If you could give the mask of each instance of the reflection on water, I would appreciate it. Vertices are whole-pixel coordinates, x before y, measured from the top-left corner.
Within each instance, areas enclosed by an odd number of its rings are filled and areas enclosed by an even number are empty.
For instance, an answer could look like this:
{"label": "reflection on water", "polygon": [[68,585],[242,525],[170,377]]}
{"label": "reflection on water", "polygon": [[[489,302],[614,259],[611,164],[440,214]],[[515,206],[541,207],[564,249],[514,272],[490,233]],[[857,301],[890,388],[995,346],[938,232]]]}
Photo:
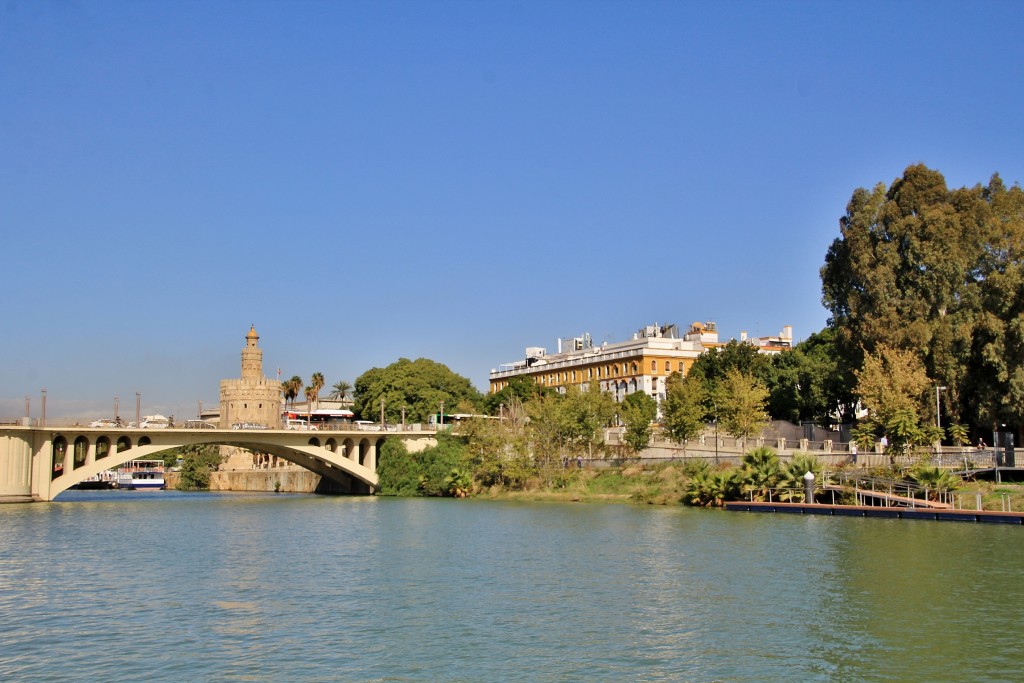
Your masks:
{"label": "reflection on water", "polygon": [[545,681],[1014,680],[1022,662],[1016,642],[1023,601],[1015,580],[1022,557],[1020,527],[755,514],[632,506],[234,494],[129,493],[68,491],[55,504],[0,505],[0,679],[6,680],[453,681]]}

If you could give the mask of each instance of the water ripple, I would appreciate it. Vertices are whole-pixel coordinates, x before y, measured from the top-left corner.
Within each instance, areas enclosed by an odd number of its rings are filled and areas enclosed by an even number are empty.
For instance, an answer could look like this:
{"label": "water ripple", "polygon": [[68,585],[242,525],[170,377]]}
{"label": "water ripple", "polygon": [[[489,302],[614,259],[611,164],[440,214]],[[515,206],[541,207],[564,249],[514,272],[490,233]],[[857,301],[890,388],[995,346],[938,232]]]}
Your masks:
{"label": "water ripple", "polygon": [[[1011,679],[1021,663],[1013,636],[1023,608],[1015,574],[1022,561],[1018,530],[963,525],[739,514],[674,508],[225,494],[131,495],[81,492],[53,505],[0,506],[0,679],[14,681],[84,680],[127,681],[620,681],[905,680],[910,666],[917,680],[954,680],[968,670],[975,679]],[[999,601],[968,598],[988,594],[1001,595]],[[972,593],[960,589],[968,576]]]}

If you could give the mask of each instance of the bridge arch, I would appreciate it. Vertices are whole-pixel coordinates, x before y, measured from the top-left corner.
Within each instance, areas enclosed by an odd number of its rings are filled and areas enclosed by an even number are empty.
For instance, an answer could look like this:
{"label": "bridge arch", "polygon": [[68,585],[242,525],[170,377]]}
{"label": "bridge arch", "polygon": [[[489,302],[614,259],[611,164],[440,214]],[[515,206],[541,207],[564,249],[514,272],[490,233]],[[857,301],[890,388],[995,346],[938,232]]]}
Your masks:
{"label": "bridge arch", "polygon": [[90,443],[88,439],[84,436],[79,436],[75,438],[73,450],[73,468],[77,469],[85,464],[86,458]]}
{"label": "bridge arch", "polygon": [[433,434],[400,435],[349,431],[312,435],[281,430],[194,430],[176,429],[156,430],[147,434],[108,432],[84,428],[49,433],[49,476],[37,498],[49,501],[63,491],[107,469],[115,468],[128,461],[152,458],[162,451],[190,445],[228,445],[271,454],[339,483],[347,489],[355,484],[366,492],[375,492],[377,484],[376,465],[380,447],[387,438],[406,438],[417,442],[433,438]]}
{"label": "bridge arch", "polygon": [[58,435],[53,439],[51,447],[51,457],[50,472],[51,480],[63,475],[65,457],[67,452],[67,440],[63,435]]}
{"label": "bridge arch", "polygon": [[105,458],[110,454],[111,448],[110,438],[105,435],[99,437],[96,441],[96,459],[101,459]]}

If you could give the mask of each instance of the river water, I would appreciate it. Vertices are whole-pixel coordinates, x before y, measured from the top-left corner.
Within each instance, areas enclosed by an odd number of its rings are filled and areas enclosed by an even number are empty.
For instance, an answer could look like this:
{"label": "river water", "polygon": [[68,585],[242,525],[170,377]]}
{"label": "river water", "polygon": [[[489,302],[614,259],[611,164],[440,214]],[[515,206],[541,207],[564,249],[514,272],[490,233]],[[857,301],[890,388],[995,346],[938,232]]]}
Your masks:
{"label": "river water", "polygon": [[290,495],[68,491],[52,504],[0,505],[0,681],[697,681],[1006,681],[1024,678],[1024,529],[1008,526],[722,512],[671,507]]}

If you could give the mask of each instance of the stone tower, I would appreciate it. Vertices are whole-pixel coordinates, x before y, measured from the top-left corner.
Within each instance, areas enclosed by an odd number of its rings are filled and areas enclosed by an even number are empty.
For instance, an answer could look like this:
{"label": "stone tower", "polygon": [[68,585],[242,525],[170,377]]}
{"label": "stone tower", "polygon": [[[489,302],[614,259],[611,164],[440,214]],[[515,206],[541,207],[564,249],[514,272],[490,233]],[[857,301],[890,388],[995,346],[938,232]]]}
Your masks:
{"label": "stone tower", "polygon": [[262,351],[258,346],[259,337],[253,325],[246,337],[246,344],[241,353],[241,377],[237,379],[223,379],[220,384],[220,428],[227,428],[240,423],[258,424],[274,430],[281,427],[281,400],[282,394],[281,381],[264,378],[262,367]]}

